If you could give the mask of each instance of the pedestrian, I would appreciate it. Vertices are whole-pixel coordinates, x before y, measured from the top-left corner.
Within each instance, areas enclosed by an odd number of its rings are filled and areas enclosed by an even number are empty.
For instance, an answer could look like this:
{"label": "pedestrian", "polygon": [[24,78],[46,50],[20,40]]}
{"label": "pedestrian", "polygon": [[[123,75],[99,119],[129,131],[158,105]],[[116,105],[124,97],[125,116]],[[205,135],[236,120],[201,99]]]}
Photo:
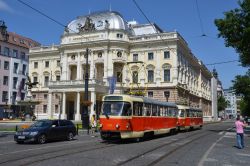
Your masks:
{"label": "pedestrian", "polygon": [[91,123],[92,133],[96,132],[96,126],[97,128],[96,122],[96,118],[94,113],[91,118]]}
{"label": "pedestrian", "polygon": [[235,125],[236,129],[236,134],[237,146],[239,149],[243,149],[244,147],[244,129],[243,129],[246,125],[242,122],[240,120],[240,116],[238,115],[236,119]]}

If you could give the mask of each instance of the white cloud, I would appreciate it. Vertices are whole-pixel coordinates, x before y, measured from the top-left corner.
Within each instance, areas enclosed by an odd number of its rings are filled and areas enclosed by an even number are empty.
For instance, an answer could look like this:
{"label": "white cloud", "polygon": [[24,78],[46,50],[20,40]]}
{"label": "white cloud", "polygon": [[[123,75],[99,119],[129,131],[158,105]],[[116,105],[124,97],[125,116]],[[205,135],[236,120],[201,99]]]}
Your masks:
{"label": "white cloud", "polygon": [[2,0],[0,0],[0,11],[4,11],[11,12],[11,14],[14,10],[6,3]]}

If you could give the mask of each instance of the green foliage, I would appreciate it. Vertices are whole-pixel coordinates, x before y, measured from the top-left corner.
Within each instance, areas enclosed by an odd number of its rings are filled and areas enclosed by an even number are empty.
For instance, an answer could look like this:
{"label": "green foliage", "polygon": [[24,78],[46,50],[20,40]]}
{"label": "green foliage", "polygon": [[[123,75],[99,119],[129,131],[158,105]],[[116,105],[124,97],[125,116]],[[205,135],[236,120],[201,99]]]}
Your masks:
{"label": "green foliage", "polygon": [[249,106],[249,102],[248,104],[245,100],[241,100],[240,103],[240,108],[242,117],[243,116],[250,116]]}
{"label": "green foliage", "polygon": [[236,79],[232,81],[233,83],[233,87],[231,88],[235,89],[235,93],[241,95],[242,95],[245,100],[250,100],[250,69],[245,75],[241,76],[242,75],[238,75],[234,78]]}
{"label": "green foliage", "polygon": [[219,37],[223,37],[225,40],[225,45],[228,47],[233,47],[238,52],[240,56],[240,60],[243,66],[248,67],[250,66],[250,0],[242,0],[238,2],[240,8],[237,8],[224,13],[225,17],[222,19],[217,19],[215,20],[215,24],[217,27],[219,31]]}
{"label": "green foliage", "polygon": [[141,96],[145,96],[145,92],[141,91],[129,91],[128,94],[130,95]]}
{"label": "green foliage", "polygon": [[241,76],[242,75],[238,75],[234,78],[236,79],[232,81],[233,83],[233,87],[231,88],[235,89],[235,93],[238,95],[242,95],[242,100],[240,102],[240,106],[241,114],[244,116],[249,116],[250,114],[250,69],[245,75]]}
{"label": "green foliage", "polygon": [[225,109],[228,105],[228,100],[227,102],[223,96],[220,96],[218,99],[218,111],[222,111],[225,110]]}
{"label": "green foliage", "polygon": [[[239,53],[240,57],[240,61],[244,67],[250,67],[250,0],[238,0],[239,8],[234,9],[224,13],[225,18],[221,19],[217,19],[215,20],[215,24],[218,28],[219,34],[218,36],[224,38],[225,40],[225,45],[228,47],[232,47]],[[233,82],[233,87],[232,87],[235,91],[236,94],[244,96],[243,97],[243,99],[240,107],[241,107],[242,114],[250,114],[250,70],[244,75],[243,76],[239,75],[238,74]]]}

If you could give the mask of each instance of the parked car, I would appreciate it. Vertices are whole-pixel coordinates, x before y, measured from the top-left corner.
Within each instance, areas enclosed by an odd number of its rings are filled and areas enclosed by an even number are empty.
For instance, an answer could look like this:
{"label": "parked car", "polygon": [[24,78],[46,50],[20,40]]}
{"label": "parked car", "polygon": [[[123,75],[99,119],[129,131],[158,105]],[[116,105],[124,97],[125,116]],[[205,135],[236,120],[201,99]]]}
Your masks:
{"label": "parked car", "polygon": [[36,122],[28,128],[21,131],[16,132],[14,136],[14,140],[18,143],[31,142],[36,142],[42,144],[48,141],[49,140],[62,140],[60,139],[72,140],[76,134],[76,128],[74,124],[71,121],[67,120],[39,120]]}

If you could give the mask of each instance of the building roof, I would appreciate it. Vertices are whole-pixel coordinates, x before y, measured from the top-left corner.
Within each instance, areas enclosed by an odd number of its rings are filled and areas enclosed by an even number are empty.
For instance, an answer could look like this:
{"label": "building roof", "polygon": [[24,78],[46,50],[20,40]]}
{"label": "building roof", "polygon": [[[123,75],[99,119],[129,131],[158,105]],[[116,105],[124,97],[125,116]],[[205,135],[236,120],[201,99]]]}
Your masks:
{"label": "building roof", "polygon": [[83,29],[87,26],[89,26],[85,24],[89,21],[90,24],[93,25],[95,30],[103,30],[108,28],[109,29],[115,29],[122,30],[131,31],[131,29],[129,29],[126,21],[125,21],[120,13],[113,11],[104,11],[100,12],[95,12],[88,15],[82,16],[80,16],[75,19],[68,24],[67,27],[66,31],[68,31],[68,33],[78,33],[82,30],[79,29],[83,28]]}
{"label": "building roof", "polygon": [[0,33],[0,41],[7,42],[11,44],[26,48],[28,49],[34,47],[40,46],[41,44],[31,39],[20,35],[13,32],[7,32],[8,34],[8,39],[6,40],[5,41],[3,37]]}

